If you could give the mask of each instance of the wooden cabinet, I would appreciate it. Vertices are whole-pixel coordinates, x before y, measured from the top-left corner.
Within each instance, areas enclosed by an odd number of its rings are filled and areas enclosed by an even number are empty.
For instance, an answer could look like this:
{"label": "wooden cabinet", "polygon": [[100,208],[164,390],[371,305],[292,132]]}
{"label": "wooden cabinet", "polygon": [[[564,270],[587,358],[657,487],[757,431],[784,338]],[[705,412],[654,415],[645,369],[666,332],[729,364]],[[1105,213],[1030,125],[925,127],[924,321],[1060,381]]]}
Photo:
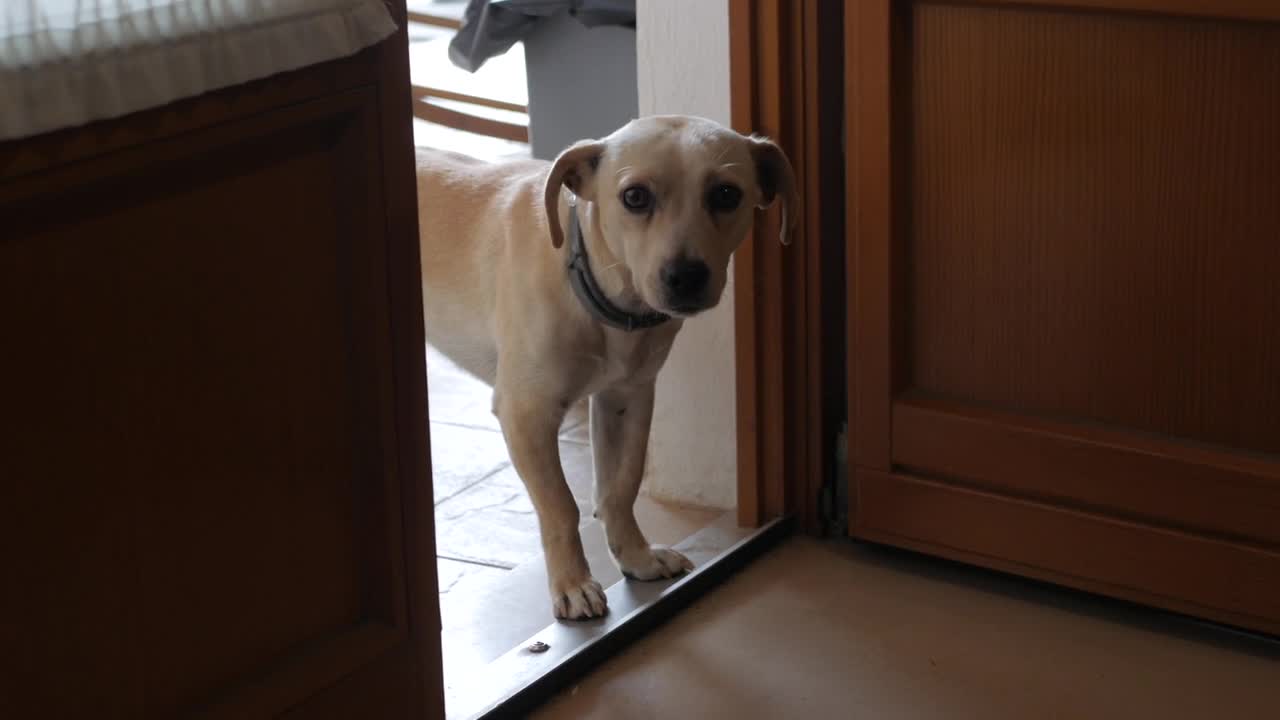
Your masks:
{"label": "wooden cabinet", "polygon": [[1260,630],[1280,633],[1280,143],[1280,12],[1272,2],[1140,2],[851,3],[846,18],[850,298],[852,534]]}
{"label": "wooden cabinet", "polygon": [[4,428],[0,435],[0,543],[5,559],[0,595],[0,717],[420,717],[442,714],[415,199],[404,31],[382,45],[351,58],[127,118],[0,147],[0,313]]}

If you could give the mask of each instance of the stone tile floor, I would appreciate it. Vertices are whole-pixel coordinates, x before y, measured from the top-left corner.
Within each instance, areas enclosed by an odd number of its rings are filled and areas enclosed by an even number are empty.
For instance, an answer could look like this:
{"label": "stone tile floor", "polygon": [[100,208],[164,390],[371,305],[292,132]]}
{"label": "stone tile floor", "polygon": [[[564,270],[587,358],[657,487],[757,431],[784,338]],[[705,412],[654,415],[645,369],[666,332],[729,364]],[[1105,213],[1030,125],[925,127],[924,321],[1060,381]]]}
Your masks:
{"label": "stone tile floor", "polygon": [[[509,570],[540,554],[537,519],[523,486],[510,461],[498,424],[490,409],[491,389],[428,346],[428,388],[437,546],[437,553],[441,566],[442,590],[468,573]],[[591,463],[585,407],[575,406],[565,420],[561,436],[561,460],[585,521],[591,517]]]}
{"label": "stone tile floor", "polygon": [[[491,388],[466,373],[429,345],[427,352],[429,406],[434,497],[437,527],[437,555],[444,561],[509,570],[538,552],[536,520],[531,507],[511,464],[497,420],[490,411]],[[590,476],[589,446],[580,439],[567,439],[569,432],[586,421],[584,409],[575,407],[564,423],[561,450],[567,477]]]}

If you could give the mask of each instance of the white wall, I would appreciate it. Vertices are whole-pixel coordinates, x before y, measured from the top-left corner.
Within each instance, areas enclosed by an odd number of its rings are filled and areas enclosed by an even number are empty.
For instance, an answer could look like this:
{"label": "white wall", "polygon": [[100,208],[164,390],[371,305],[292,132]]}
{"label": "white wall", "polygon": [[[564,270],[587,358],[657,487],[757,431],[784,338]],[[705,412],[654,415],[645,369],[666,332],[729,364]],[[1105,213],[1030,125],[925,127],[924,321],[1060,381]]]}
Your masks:
{"label": "white wall", "polygon": [[[736,440],[734,339],[732,290],[729,286],[718,308],[686,323],[659,378],[644,490],[657,499],[726,509],[736,506]],[[731,114],[728,0],[637,0],[637,64],[640,114],[681,114],[701,116],[729,125]]]}

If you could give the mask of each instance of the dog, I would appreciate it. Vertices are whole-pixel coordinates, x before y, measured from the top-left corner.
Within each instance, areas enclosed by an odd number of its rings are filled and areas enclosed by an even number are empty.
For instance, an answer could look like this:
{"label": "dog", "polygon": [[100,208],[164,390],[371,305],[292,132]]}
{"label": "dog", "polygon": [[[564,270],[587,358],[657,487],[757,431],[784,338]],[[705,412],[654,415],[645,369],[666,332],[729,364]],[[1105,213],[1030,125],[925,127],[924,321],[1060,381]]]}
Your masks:
{"label": "dog", "polygon": [[429,342],[461,367],[493,387],[492,410],[498,418],[513,463],[528,492],[537,515],[554,616],[565,620],[599,617],[607,611],[606,595],[588,568],[578,530],[579,511],[562,472],[557,434],[570,405],[589,397],[595,516],[602,521],[611,555],[625,577],[637,580],[669,578],[693,569],[689,560],[671,548],[649,545],[632,512],[642,479],[653,408],[655,380],[685,319],[716,306],[725,288],[730,257],[752,226],[754,208],[765,208],[782,198],[782,242],[787,242],[799,204],[792,165],[778,145],[767,138],[743,135],[706,119],[681,116],[651,116],[633,121],[603,139],[576,142],[550,163],[536,160],[488,163],[449,152],[419,149],[416,157],[425,330]]}

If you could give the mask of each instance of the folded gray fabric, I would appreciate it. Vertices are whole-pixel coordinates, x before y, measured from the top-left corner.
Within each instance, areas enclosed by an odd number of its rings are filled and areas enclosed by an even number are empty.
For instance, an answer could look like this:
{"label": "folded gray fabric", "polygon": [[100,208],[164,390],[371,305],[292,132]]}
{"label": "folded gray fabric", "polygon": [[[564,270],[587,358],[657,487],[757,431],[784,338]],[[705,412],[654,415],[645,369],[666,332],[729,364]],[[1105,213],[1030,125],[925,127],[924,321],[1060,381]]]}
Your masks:
{"label": "folded gray fabric", "polygon": [[449,55],[453,64],[469,72],[475,72],[489,59],[504,53],[530,33],[539,19],[566,11],[587,27],[614,25],[635,28],[636,0],[469,0],[462,26],[450,44]]}

